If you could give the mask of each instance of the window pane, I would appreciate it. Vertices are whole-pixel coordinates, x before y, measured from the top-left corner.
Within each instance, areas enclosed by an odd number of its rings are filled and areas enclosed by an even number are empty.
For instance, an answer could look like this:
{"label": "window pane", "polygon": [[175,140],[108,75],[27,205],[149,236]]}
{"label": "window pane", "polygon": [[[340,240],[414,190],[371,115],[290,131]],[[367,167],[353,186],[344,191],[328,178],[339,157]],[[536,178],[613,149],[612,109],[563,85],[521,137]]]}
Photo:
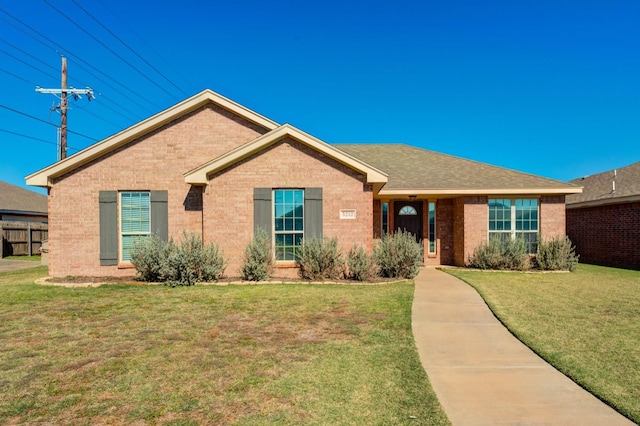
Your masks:
{"label": "window pane", "polygon": [[274,190],[274,230],[275,250],[276,260],[287,260],[291,261],[296,260],[296,252],[302,238],[303,238],[304,222],[304,190],[282,189],[284,190]]}
{"label": "window pane", "polygon": [[130,256],[129,251],[133,242],[139,238],[149,236],[151,226],[150,221],[150,192],[122,192],[120,195],[120,238],[121,246],[120,259],[123,261],[130,261]]}
{"label": "window pane", "polygon": [[384,234],[388,233],[388,203],[382,203],[382,233]]}

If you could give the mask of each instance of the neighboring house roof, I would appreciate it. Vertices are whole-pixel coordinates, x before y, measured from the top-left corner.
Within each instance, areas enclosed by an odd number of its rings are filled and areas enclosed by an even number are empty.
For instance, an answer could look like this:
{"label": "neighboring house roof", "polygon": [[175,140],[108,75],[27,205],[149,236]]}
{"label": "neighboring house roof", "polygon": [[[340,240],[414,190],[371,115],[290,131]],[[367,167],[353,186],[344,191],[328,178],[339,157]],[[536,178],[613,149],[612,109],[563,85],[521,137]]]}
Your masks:
{"label": "neighboring house roof", "polygon": [[520,172],[402,144],[336,144],[334,146],[387,173],[389,177],[388,182],[380,192],[379,195],[422,195],[487,194],[535,194],[544,193],[567,194],[580,192],[581,188],[576,185]]}
{"label": "neighboring house roof", "polygon": [[162,126],[205,105],[211,103],[223,108],[247,120],[270,130],[277,128],[279,124],[233,101],[207,89],[147,119],[132,126],[48,167],[26,177],[27,185],[46,187],[51,185],[51,179],[66,173],[114,150],[127,143],[153,131]]}
{"label": "neighboring house roof", "polygon": [[268,147],[285,138],[289,137],[367,176],[367,183],[381,185],[387,182],[387,175],[361,160],[350,155],[288,124],[285,124],[249,142],[202,165],[195,169],[185,173],[185,182],[196,185],[206,185],[208,181],[208,176]]}
{"label": "neighboring house roof", "polygon": [[571,183],[577,184],[584,187],[582,194],[569,195],[566,199],[567,208],[572,208],[637,201],[640,201],[640,162],[636,162],[628,166],[572,180]]}
{"label": "neighboring house roof", "polygon": [[47,196],[35,192],[4,182],[0,181],[0,213],[9,214],[20,214],[39,215],[46,216],[48,212],[47,201]]}

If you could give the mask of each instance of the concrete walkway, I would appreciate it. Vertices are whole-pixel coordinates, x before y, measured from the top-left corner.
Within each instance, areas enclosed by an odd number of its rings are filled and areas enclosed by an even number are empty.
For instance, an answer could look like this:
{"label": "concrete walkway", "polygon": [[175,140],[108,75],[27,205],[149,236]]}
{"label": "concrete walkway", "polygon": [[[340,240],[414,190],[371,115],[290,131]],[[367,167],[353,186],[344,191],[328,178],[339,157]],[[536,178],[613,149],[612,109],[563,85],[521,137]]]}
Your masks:
{"label": "concrete walkway", "polygon": [[413,331],[421,360],[435,392],[453,425],[633,425],[633,423],[599,400],[549,365],[508,332],[495,317],[475,290],[460,280],[433,268],[424,268],[415,280],[416,284],[412,318]]}

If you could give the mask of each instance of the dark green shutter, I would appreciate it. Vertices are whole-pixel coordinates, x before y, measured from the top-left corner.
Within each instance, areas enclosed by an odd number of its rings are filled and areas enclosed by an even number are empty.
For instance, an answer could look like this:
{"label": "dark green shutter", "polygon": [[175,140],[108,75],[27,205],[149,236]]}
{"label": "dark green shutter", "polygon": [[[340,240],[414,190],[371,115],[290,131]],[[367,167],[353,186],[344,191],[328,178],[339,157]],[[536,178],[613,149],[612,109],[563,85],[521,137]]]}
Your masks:
{"label": "dark green shutter", "polygon": [[305,188],[304,193],[304,235],[306,239],[317,238],[323,238],[323,218],[322,195],[322,188]]}
{"label": "dark green shutter", "polygon": [[150,191],[150,201],[151,205],[150,210],[151,218],[151,225],[152,227],[151,232],[159,236],[162,241],[168,241],[168,193],[165,189],[161,191]]}
{"label": "dark green shutter", "polygon": [[118,265],[118,235],[117,212],[117,191],[99,191],[100,247],[100,266]]}
{"label": "dark green shutter", "polygon": [[272,226],[272,188],[254,188],[254,232],[261,228],[265,230],[271,240]]}

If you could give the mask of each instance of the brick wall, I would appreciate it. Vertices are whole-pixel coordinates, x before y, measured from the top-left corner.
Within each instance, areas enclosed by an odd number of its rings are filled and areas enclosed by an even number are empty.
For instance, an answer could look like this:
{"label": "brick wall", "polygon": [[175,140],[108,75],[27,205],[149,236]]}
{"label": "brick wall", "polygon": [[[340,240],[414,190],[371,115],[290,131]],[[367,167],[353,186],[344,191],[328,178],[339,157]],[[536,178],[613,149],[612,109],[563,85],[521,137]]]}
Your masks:
{"label": "brick wall", "polygon": [[[425,260],[426,265],[454,265],[454,214],[453,199],[436,200],[436,254],[433,258],[428,256]],[[425,223],[427,234],[428,232],[428,220]],[[426,206],[428,219],[428,203]],[[425,242],[425,249],[429,243]]]}
{"label": "brick wall", "polygon": [[60,178],[56,179],[48,197],[50,241],[49,273],[53,276],[60,277],[68,275],[105,275],[124,276],[133,274],[132,269],[119,269],[115,266],[99,266],[99,209],[98,196],[100,190],[168,190],[169,222],[169,235],[179,237],[183,229],[200,233],[202,228],[202,214],[198,192],[200,188],[194,188],[184,182],[184,173],[264,133],[265,129],[243,120],[216,106],[210,105],[201,108],[110,153],[96,161],[83,166]]}
{"label": "brick wall", "polygon": [[[244,249],[253,237],[253,188],[290,188],[323,187],[323,231],[326,237],[337,237],[341,248],[345,252],[356,242],[372,252],[373,192],[366,183],[366,178],[347,167],[291,139],[284,139],[263,151],[242,161],[227,169],[212,175],[204,196],[204,229],[205,241],[219,242],[229,262],[226,275],[235,276],[240,274]],[[356,220],[339,219],[339,209],[356,209]],[[295,276],[297,269],[276,269],[274,276]]]}
{"label": "brick wall", "polygon": [[488,197],[484,196],[467,196],[454,199],[453,204],[454,229],[453,233],[454,237],[454,264],[460,266],[465,265],[475,249],[479,245],[486,242],[488,233]]}
{"label": "brick wall", "polygon": [[627,203],[592,207],[569,209],[566,212],[567,234],[576,247],[576,251],[580,256],[580,262],[640,269],[640,202]]}
{"label": "brick wall", "polygon": [[382,204],[381,200],[373,200],[373,222],[372,220],[373,227],[373,238],[377,239],[381,238],[382,230]]}
{"label": "brick wall", "polygon": [[541,239],[550,239],[556,237],[565,235],[566,230],[565,211],[565,195],[560,195],[558,196],[541,196],[539,205],[540,223],[540,227],[539,231]]}

